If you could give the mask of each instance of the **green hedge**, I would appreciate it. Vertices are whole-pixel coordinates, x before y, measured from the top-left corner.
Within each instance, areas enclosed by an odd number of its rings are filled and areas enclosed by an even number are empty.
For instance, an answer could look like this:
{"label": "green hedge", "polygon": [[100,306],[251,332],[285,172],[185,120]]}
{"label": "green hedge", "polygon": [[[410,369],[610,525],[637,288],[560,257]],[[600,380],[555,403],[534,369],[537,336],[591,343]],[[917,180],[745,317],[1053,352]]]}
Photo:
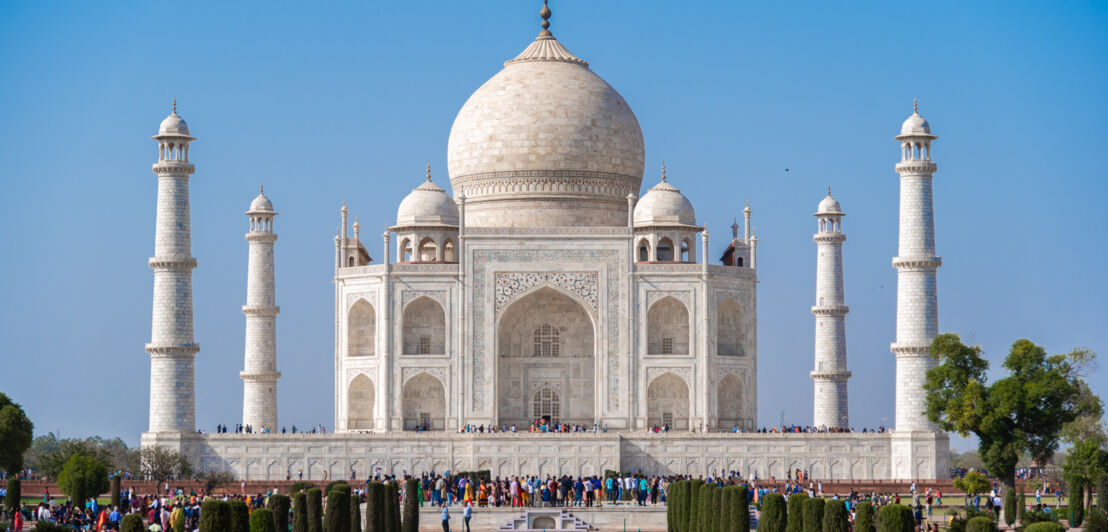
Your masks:
{"label": "green hedge", "polygon": [[804,504],[803,527],[804,532],[821,532],[823,519],[825,502],[823,498],[814,497],[806,500]]}
{"label": "green hedge", "polygon": [[[1057,522],[1046,521],[1044,522],[1038,522],[1028,525],[1024,530],[1024,532],[1065,532],[1065,527]],[[1085,531],[1088,531],[1087,527]]]}
{"label": "green hedge", "polygon": [[699,532],[699,521],[701,488],[705,483],[701,480],[697,479],[690,482],[689,487],[690,492],[689,499],[689,508],[686,532]]}
{"label": "green hedge", "polygon": [[270,511],[273,518],[275,529],[282,532],[287,532],[289,529],[289,518],[290,500],[289,496],[281,494],[274,494],[269,497],[266,506]]}
{"label": "green hedge", "polygon": [[200,521],[200,532],[227,532],[231,530],[231,511],[230,506],[226,502],[212,499],[208,499],[203,502],[201,506]]}
{"label": "green hedge", "polygon": [[1106,511],[1100,508],[1093,508],[1088,512],[1083,526],[1084,532],[1108,532],[1108,515],[1106,515]]}
{"label": "green hedge", "polygon": [[19,478],[11,478],[8,482],[6,495],[4,501],[5,506],[10,513],[14,509],[21,507],[21,482]]}
{"label": "green hedge", "polygon": [[796,493],[791,495],[787,499],[787,506],[788,512],[786,528],[788,532],[805,532],[804,523],[804,515],[806,507],[806,503],[809,498],[805,493]]}
{"label": "green hedge", "polygon": [[749,489],[745,486],[739,486],[734,490],[733,501],[735,507],[732,511],[732,532],[750,532],[749,499]]}
{"label": "green hedge", "polygon": [[681,481],[670,483],[667,488],[666,497],[666,518],[667,532],[678,532],[676,525],[677,499],[680,488]]}
{"label": "green hedge", "polygon": [[758,525],[758,532],[786,532],[787,522],[787,512],[785,499],[780,493],[771,493],[766,495],[761,504],[761,514]]}
{"label": "green hedge", "polygon": [[404,507],[402,526],[402,532],[418,532],[419,528],[419,503],[418,499],[419,481],[415,478],[406,480],[405,485],[405,495],[403,503]]}
{"label": "green hedge", "polygon": [[250,532],[276,532],[277,530],[274,521],[274,514],[268,509],[263,508],[255,509],[250,515],[249,524],[250,522]]}
{"label": "green hedge", "polygon": [[831,500],[826,502],[824,509],[822,524],[822,532],[850,532],[849,513],[846,508],[844,501],[838,500]]}
{"label": "green hedge", "polygon": [[289,489],[289,494],[294,495],[299,492],[303,491],[305,492],[310,489],[316,486],[314,482],[301,480],[293,483]]}
{"label": "green hedge", "polygon": [[307,501],[307,495],[305,491],[297,491],[293,497],[293,513],[292,532],[308,532]]}
{"label": "green hedge", "polygon": [[855,515],[854,532],[876,532],[876,528],[874,518],[874,506],[869,502],[858,502],[855,508]]}
{"label": "green hedge", "polygon": [[336,480],[326,484],[322,491],[326,494],[328,494],[333,490],[335,486],[342,485],[346,485],[349,489],[349,484],[344,480]]}
{"label": "green hedge", "polygon": [[393,481],[385,484],[384,526],[383,532],[396,532],[400,530],[401,524],[399,502],[399,492],[397,484]]}
{"label": "green hedge", "polygon": [[120,525],[120,532],[144,532],[145,529],[142,517],[138,514],[129,514],[124,516]]}
{"label": "green hedge", "polygon": [[878,514],[879,532],[914,532],[915,528],[914,517],[912,510],[907,506],[896,504],[890,504],[881,508]]}
{"label": "green hedge", "polygon": [[989,518],[984,516],[976,516],[968,520],[966,527],[966,532],[997,532],[997,526],[996,522]]}
{"label": "green hedge", "polygon": [[1068,499],[1069,507],[1069,520],[1071,528],[1081,527],[1084,516],[1084,485],[1080,480],[1076,480],[1069,483],[1069,495]]}
{"label": "green hedge", "polygon": [[307,490],[307,520],[308,532],[323,532],[322,521],[323,516],[322,499],[322,490],[314,487]]}
{"label": "green hedge", "polygon": [[362,520],[360,508],[361,500],[361,496],[353,493],[350,498],[350,521],[351,523],[350,528],[351,532],[362,532]]}
{"label": "green hedge", "polygon": [[121,507],[121,477],[115,474],[111,480],[110,494],[111,492],[111,505],[116,508]]}
{"label": "green hedge", "polygon": [[231,517],[230,522],[230,532],[250,532],[250,512],[246,503],[240,500],[232,500],[228,502]]}
{"label": "green hedge", "polygon": [[733,513],[734,509],[732,501],[735,486],[726,486],[720,489],[721,495],[719,529],[720,532],[731,532],[733,525]]}
{"label": "green hedge", "polygon": [[327,496],[324,529],[325,532],[350,532],[350,487],[344,483],[332,485],[332,490],[328,492]]}
{"label": "green hedge", "polygon": [[385,499],[385,487],[383,483],[374,481],[370,483],[367,489],[367,506],[365,516],[364,532],[386,532],[384,525]]}
{"label": "green hedge", "polygon": [[1011,487],[1009,487],[1005,490],[1003,502],[1003,517],[1006,524],[1010,527],[1016,521],[1017,508],[1018,504],[1015,489]]}

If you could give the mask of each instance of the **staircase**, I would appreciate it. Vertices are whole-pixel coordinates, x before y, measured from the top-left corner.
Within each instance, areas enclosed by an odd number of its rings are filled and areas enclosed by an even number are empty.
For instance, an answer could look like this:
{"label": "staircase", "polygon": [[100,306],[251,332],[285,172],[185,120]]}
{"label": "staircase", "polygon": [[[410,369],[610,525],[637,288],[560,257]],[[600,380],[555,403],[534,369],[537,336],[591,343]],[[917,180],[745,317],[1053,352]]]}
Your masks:
{"label": "staircase", "polygon": [[521,515],[512,519],[499,527],[499,531],[530,531],[534,532],[550,530],[569,530],[588,531],[593,529],[589,524],[574,516],[565,510],[551,509],[537,509],[533,510],[527,510]]}

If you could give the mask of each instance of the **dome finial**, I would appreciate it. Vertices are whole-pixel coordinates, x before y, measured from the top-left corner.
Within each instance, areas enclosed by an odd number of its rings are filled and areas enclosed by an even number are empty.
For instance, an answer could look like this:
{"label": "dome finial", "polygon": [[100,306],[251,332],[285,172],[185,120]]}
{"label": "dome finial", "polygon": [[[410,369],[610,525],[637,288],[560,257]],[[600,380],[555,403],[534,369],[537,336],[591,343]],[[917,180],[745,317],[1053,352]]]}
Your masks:
{"label": "dome finial", "polygon": [[177,114],[176,110],[177,106],[176,105],[176,100],[174,96],[172,99],[172,114]]}
{"label": "dome finial", "polygon": [[431,182],[431,166],[429,161],[427,162],[426,171],[426,178],[427,182]]}
{"label": "dome finial", "polygon": [[666,165],[664,159],[662,162],[662,168],[661,181],[663,182],[667,182],[666,169]]}
{"label": "dome finial", "polygon": [[914,98],[913,102],[913,106],[914,114],[918,114],[918,98]]}
{"label": "dome finial", "polygon": [[544,0],[544,5],[540,12],[540,16],[544,19],[541,25],[544,31],[548,31],[550,25],[549,18],[551,17],[552,13],[548,6],[548,0]]}
{"label": "dome finial", "polygon": [[264,194],[264,184],[260,184],[259,190],[260,189],[259,193],[262,194]]}
{"label": "dome finial", "polygon": [[831,186],[829,183],[827,186],[827,196],[830,197],[831,197]]}

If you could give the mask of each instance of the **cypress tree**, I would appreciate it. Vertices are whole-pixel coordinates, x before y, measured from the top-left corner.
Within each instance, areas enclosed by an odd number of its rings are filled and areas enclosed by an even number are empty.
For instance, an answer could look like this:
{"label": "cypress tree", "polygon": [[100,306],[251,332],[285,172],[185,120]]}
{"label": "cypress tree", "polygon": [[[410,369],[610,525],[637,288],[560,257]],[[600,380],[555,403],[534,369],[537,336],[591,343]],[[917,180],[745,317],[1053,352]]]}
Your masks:
{"label": "cypress tree", "polygon": [[718,517],[719,487],[714,484],[706,484],[707,489],[702,495],[703,508],[701,515],[702,519],[701,524],[701,532],[717,532],[716,527],[718,523]]}
{"label": "cypress tree", "polygon": [[785,499],[780,493],[771,493],[766,495],[762,502],[762,507],[761,516],[758,525],[758,532],[785,532],[787,524],[787,511]]}
{"label": "cypress tree", "polygon": [[1014,488],[1009,487],[1005,489],[1003,505],[1004,520],[1007,525],[1011,526],[1016,521],[1017,503],[1017,498]]}
{"label": "cypress tree", "polygon": [[787,508],[788,512],[786,528],[788,532],[805,532],[804,525],[805,524],[804,517],[806,502],[809,498],[805,493],[794,493],[787,498]]}
{"label": "cypress tree", "polygon": [[8,481],[7,492],[4,500],[5,506],[10,513],[21,506],[21,482],[19,478],[10,478]]}
{"label": "cypress tree", "polygon": [[201,505],[199,526],[200,532],[222,532],[219,526],[219,507],[223,502],[213,499],[203,500]]}
{"label": "cypress tree", "polygon": [[874,520],[874,509],[872,504],[868,502],[860,502],[856,504],[855,515],[854,532],[876,532],[876,528]]}
{"label": "cypress tree", "polygon": [[419,505],[417,492],[419,488],[419,481],[415,478],[406,480],[405,485],[404,510],[402,524],[402,532],[418,532],[419,526]]}
{"label": "cypress tree", "polygon": [[718,528],[719,532],[731,532],[732,528],[732,515],[733,505],[732,500],[736,487],[734,486],[726,486],[721,489],[720,514],[720,519]]}
{"label": "cypress tree", "polygon": [[249,509],[245,502],[238,500],[231,500],[226,503],[230,519],[230,527],[223,530],[230,530],[230,532],[250,532],[250,524]]}
{"label": "cypress tree", "polygon": [[667,495],[667,504],[674,506],[674,520],[672,529],[677,532],[687,532],[688,517],[687,519],[688,501],[687,502],[688,493],[688,481],[682,480],[671,486],[671,493]]}
{"label": "cypress tree", "polygon": [[1097,480],[1097,489],[1096,506],[1103,512],[1108,512],[1108,471],[1100,475]]}
{"label": "cypress tree", "polygon": [[375,481],[369,484],[367,491],[367,506],[365,516],[365,523],[364,532],[386,532],[384,527],[385,497],[385,488],[383,484]]}
{"label": "cypress tree", "polygon": [[289,529],[289,516],[290,500],[289,496],[281,494],[275,494],[270,496],[267,502],[267,507],[271,512],[274,522],[274,528],[281,532],[287,532]]}
{"label": "cypress tree", "polygon": [[826,503],[824,509],[822,527],[822,532],[850,532],[849,514],[843,501],[839,500],[831,500]]}
{"label": "cypress tree", "polygon": [[277,530],[274,522],[275,518],[271,510],[264,508],[260,508],[253,511],[250,515],[249,521],[250,525],[249,532],[276,532]]}
{"label": "cypress tree", "polygon": [[305,491],[297,491],[294,496],[292,532],[308,532],[307,501],[307,495]]}
{"label": "cypress tree", "polygon": [[700,480],[692,480],[689,487],[690,493],[689,498],[687,528],[687,532],[700,532],[699,527],[700,497],[700,489],[704,483]]}
{"label": "cypress tree", "polygon": [[806,500],[804,505],[803,528],[804,532],[821,532],[825,501],[822,498],[814,497]]}
{"label": "cypress tree", "polygon": [[1069,483],[1069,494],[1068,499],[1070,528],[1077,528],[1081,526],[1084,520],[1084,484],[1079,480],[1074,480]]}
{"label": "cypress tree", "polygon": [[350,487],[345,484],[336,484],[327,496],[324,529],[325,532],[350,532]]}
{"label": "cypress tree", "polygon": [[383,527],[382,532],[395,532],[399,531],[400,527],[399,519],[397,517],[398,513],[395,510],[398,504],[397,493],[394,482],[385,483],[384,493],[383,518]]}
{"label": "cypress tree", "polygon": [[360,508],[361,500],[361,496],[354,493],[352,493],[350,499],[350,516],[351,526],[350,528],[351,532],[362,532],[362,520]]}
{"label": "cypress tree", "polygon": [[673,491],[676,487],[676,483],[669,485],[669,498],[667,498],[666,513],[666,528],[667,532],[675,532],[674,525],[673,525],[675,521],[673,515],[675,506],[672,499]]}
{"label": "cypress tree", "polygon": [[322,489],[312,487],[307,493],[307,506],[308,532],[323,532],[322,521]]}
{"label": "cypress tree", "polygon": [[914,532],[915,528],[914,516],[912,510],[907,506],[896,504],[890,504],[881,508],[878,514],[880,527],[880,532]]}
{"label": "cypress tree", "polygon": [[121,508],[121,477],[118,475],[114,475],[111,481],[111,487],[110,491],[111,495],[111,505],[116,508]]}
{"label": "cypress tree", "polygon": [[1025,493],[1023,484],[1019,489],[1019,496],[1018,505],[1016,513],[1016,520],[1022,523],[1023,519],[1023,514],[1027,507]]}
{"label": "cypress tree", "polygon": [[745,486],[738,486],[736,490],[735,500],[736,506],[732,511],[732,532],[750,532],[749,493],[749,488]]}

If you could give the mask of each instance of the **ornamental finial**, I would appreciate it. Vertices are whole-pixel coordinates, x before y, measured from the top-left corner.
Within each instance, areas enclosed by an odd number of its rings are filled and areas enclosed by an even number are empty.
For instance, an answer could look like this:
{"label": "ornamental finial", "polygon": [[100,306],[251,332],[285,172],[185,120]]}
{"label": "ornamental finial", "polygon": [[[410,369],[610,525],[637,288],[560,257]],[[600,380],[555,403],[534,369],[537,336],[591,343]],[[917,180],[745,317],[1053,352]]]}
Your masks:
{"label": "ornamental finial", "polygon": [[544,5],[540,12],[540,16],[544,19],[541,25],[544,30],[548,30],[550,25],[549,18],[551,17],[552,13],[548,6],[548,0],[544,0]]}
{"label": "ornamental finial", "polygon": [[913,103],[914,114],[918,114],[918,98],[914,98]]}
{"label": "ornamental finial", "polygon": [[429,183],[431,180],[431,166],[429,161],[427,162],[426,171],[426,179]]}
{"label": "ornamental finial", "polygon": [[666,165],[664,159],[662,162],[662,168],[661,181],[663,182],[667,182],[666,169]]}
{"label": "ornamental finial", "polygon": [[177,114],[176,110],[177,106],[176,105],[176,100],[174,96],[172,99],[172,114]]}
{"label": "ornamental finial", "polygon": [[346,201],[346,199],[344,198],[341,211],[344,212],[348,212]]}
{"label": "ornamental finial", "polygon": [[260,189],[259,193],[262,195],[264,195],[264,184],[260,184]]}
{"label": "ornamental finial", "polygon": [[827,196],[830,197],[831,197],[831,186],[829,183],[827,186]]}

